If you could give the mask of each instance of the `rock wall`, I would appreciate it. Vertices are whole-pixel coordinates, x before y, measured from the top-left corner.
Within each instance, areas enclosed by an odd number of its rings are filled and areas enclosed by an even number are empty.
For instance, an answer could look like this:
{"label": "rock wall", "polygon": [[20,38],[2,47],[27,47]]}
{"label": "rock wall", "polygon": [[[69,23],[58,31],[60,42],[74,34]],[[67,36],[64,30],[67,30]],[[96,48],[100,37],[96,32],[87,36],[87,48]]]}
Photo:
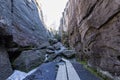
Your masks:
{"label": "rock wall", "polygon": [[0,78],[1,80],[5,80],[7,77],[11,75],[13,71],[9,60],[8,54],[3,45],[2,47],[0,44]]}
{"label": "rock wall", "polygon": [[40,46],[39,45],[47,40],[47,36],[46,31],[40,19],[40,17],[38,13],[39,13],[37,8],[35,0],[13,0],[13,9],[12,13],[13,17],[13,23],[12,21],[13,27],[13,32],[12,30],[13,35],[13,39],[16,43],[21,45],[24,46],[24,45],[27,46],[31,44],[32,45],[36,45]]}
{"label": "rock wall", "polygon": [[[10,63],[9,59],[13,58],[13,59],[17,57],[21,52],[25,48],[29,49],[39,47],[43,44],[47,42],[48,40],[48,35],[47,31],[44,26],[44,24],[42,20],[42,13],[40,9],[40,4],[39,6],[38,0],[0,0],[0,34],[0,80],[5,80],[12,72],[11,64]],[[8,55],[9,53],[9,57]]]}
{"label": "rock wall", "polygon": [[[40,9],[40,5],[38,4],[38,0],[14,0],[8,1],[10,0],[5,0],[0,2],[2,5],[0,7],[0,12],[1,10],[0,17],[0,21],[1,27],[0,25],[1,34],[6,33],[8,34],[6,35],[11,35],[13,40],[13,42],[14,42],[19,45],[22,46],[28,46],[33,45],[38,46],[43,43],[47,41],[47,35],[48,37],[47,31],[44,26],[41,20],[39,19],[42,19],[42,13]],[[7,27],[4,27],[5,26]]]}
{"label": "rock wall", "polygon": [[[78,53],[79,51],[79,58],[81,59],[86,55],[88,59],[88,65],[92,67],[102,69],[100,70],[106,71],[113,75],[114,76],[120,76],[120,1],[118,0],[69,0],[69,1],[63,13],[62,24],[60,29],[63,29],[60,31],[66,32],[66,34],[68,34],[68,38],[70,47],[75,48]],[[64,27],[65,28],[67,28],[67,31],[65,31]]]}

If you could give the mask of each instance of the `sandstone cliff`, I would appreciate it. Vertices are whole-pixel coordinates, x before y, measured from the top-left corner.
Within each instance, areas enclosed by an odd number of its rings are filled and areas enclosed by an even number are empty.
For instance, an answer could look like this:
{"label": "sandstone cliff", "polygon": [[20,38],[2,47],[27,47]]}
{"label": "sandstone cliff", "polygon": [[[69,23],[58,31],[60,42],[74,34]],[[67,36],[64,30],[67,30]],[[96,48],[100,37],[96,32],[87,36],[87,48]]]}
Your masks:
{"label": "sandstone cliff", "polygon": [[[48,36],[47,31],[44,26],[43,23],[42,18],[42,14],[40,8],[40,4],[39,6],[38,0],[0,0],[0,80],[5,80],[12,72],[11,64],[10,63],[9,58],[16,58],[20,53],[21,51],[22,50],[18,48],[26,48],[28,49],[41,46],[41,44],[42,44],[48,41]],[[9,53],[9,57],[8,55]]]}
{"label": "sandstone cliff", "polygon": [[[67,34],[69,42],[69,46],[76,49],[77,52],[79,52],[79,58],[82,59],[85,54],[88,58],[88,65],[95,68],[108,72],[114,76],[120,76],[120,1],[118,0],[69,0],[68,4],[67,4],[65,9],[63,13],[63,17],[61,21],[61,31]],[[64,35],[63,36],[64,38]]]}

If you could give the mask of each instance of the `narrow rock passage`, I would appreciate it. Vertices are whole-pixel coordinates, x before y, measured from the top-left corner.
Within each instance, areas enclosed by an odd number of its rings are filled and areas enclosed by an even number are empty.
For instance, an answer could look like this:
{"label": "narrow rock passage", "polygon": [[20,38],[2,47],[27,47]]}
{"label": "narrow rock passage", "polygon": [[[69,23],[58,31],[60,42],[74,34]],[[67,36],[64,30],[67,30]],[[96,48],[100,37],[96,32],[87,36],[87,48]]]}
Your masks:
{"label": "narrow rock passage", "polygon": [[[87,70],[80,64],[77,61],[76,63],[75,56],[76,52],[73,50],[69,50],[62,45],[62,43],[58,42],[55,40],[51,41],[52,44],[51,45],[46,47],[45,50],[46,48],[46,53],[44,63],[43,63],[38,67],[31,73],[31,71],[27,73],[20,72],[20,75],[16,75],[16,73],[15,73],[8,78],[7,80],[101,80]],[[19,72],[18,70],[17,74]],[[20,76],[21,75],[23,76]]]}

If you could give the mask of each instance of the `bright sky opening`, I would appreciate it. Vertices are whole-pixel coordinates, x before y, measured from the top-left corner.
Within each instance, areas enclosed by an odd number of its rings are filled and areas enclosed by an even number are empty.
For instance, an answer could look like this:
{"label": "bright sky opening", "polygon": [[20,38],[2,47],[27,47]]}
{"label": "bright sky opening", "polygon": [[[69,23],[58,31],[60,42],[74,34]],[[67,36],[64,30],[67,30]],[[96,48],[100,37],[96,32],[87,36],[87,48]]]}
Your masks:
{"label": "bright sky opening", "polygon": [[41,0],[42,2],[41,1],[42,7],[42,9],[45,23],[47,26],[47,27],[51,27],[57,30],[59,26],[60,22],[60,18],[62,17],[62,12],[63,12],[65,7],[68,0]]}

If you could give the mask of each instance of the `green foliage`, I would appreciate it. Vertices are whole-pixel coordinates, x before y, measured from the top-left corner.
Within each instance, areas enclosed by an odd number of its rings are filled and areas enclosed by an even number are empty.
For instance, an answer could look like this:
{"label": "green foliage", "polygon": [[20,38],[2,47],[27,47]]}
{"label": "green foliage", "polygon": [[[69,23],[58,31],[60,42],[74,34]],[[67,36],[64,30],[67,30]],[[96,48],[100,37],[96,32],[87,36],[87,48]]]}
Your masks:
{"label": "green foliage", "polygon": [[79,61],[82,65],[87,66],[87,61]]}
{"label": "green foliage", "polygon": [[69,48],[69,43],[68,34],[65,32],[63,32],[62,35],[62,42],[65,46]]}
{"label": "green foliage", "polygon": [[61,37],[56,31],[56,35],[55,33],[54,36],[60,43],[61,41]]}
{"label": "green foliage", "polygon": [[59,33],[60,32],[51,28],[50,29],[51,34],[55,37],[53,38],[56,38],[60,43],[61,41],[61,37]]}

